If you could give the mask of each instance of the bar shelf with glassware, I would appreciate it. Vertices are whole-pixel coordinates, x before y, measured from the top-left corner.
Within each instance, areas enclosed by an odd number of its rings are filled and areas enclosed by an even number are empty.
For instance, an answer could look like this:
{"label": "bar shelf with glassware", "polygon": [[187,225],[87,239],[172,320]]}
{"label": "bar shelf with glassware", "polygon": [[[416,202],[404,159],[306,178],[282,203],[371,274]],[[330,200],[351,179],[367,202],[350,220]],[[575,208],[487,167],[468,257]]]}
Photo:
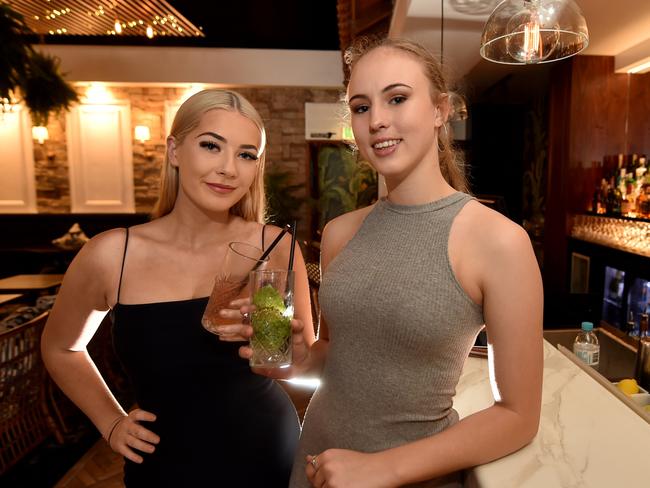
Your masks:
{"label": "bar shelf with glassware", "polygon": [[571,237],[585,241],[643,256],[650,257],[650,219],[643,219],[615,216],[605,216],[590,214],[571,215]]}

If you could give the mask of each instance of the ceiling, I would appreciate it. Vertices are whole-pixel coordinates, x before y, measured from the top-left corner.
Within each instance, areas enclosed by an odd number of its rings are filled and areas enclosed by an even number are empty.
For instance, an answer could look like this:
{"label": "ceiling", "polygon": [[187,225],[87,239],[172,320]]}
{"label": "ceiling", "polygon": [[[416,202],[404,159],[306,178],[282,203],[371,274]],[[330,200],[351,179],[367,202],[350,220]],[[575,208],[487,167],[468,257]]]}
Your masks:
{"label": "ceiling", "polygon": [[[95,11],[101,5],[103,13],[93,19],[98,22],[102,17],[108,18],[116,14],[122,17],[125,11],[139,15],[145,23],[153,22],[155,13],[167,5],[179,16],[198,28],[200,36],[157,35],[152,39],[146,38],[144,28],[139,35],[124,35],[132,29],[125,27],[123,35],[93,35],[46,34],[38,38],[38,42],[51,44],[170,46],[323,50],[339,50],[336,0],[244,0],[209,2],[191,0],[0,0],[15,8],[28,9],[30,15],[38,14],[37,10],[42,10],[41,21],[55,5],[61,10],[69,6],[73,10]],[[69,12],[56,18],[61,22],[73,16]],[[106,32],[106,26],[102,25],[102,32]]]}
{"label": "ceiling", "polygon": [[[443,34],[443,62],[452,79],[461,80],[465,90],[480,91],[512,72],[529,67],[499,65],[483,60],[479,54],[480,39],[488,14],[470,15],[458,12],[457,6],[496,5],[500,0],[443,0],[422,0],[396,0],[395,16],[400,14],[399,4],[405,3],[407,7],[401,9],[402,19],[394,19],[390,34],[411,38],[423,44],[438,56],[441,51],[441,24]],[[582,54],[615,56],[620,55],[640,44],[650,44],[650,0],[575,0],[585,14],[590,36],[590,44]],[[650,47],[648,50],[646,56],[650,56]]]}
{"label": "ceiling", "polygon": [[[35,8],[61,3],[93,5],[104,5],[106,11],[124,3],[139,4],[166,3],[200,31],[204,36],[183,37],[159,36],[149,39],[144,36],[96,36],[44,35],[37,40],[49,44],[83,44],[155,46],[174,46],[311,50],[339,50],[339,37],[337,15],[337,0],[240,0],[209,3],[189,0],[1,0],[10,4],[30,4]],[[465,92],[483,90],[518,69],[533,73],[536,67],[506,66],[483,61],[478,54],[481,33],[489,13],[500,0],[392,0],[394,4],[390,35],[399,35],[419,41],[440,57],[441,50],[446,71],[452,79],[461,80]],[[616,56],[623,59],[625,52],[650,56],[650,0],[576,0],[586,17],[590,35],[590,44],[583,54]],[[363,25],[361,14],[369,18],[391,4],[391,0],[347,0],[351,25]],[[482,6],[483,12],[472,14],[467,12]],[[354,17],[354,11],[360,16],[359,20]],[[341,6],[347,2],[339,0]]]}

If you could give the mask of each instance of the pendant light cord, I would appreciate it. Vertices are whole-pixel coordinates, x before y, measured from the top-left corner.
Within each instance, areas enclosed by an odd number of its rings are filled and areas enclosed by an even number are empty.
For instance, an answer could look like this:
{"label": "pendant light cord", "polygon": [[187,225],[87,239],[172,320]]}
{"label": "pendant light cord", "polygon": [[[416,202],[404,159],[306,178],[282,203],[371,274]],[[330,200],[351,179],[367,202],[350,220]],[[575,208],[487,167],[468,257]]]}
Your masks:
{"label": "pendant light cord", "polygon": [[441,61],[441,68],[444,64],[444,11],[444,0],[441,0],[441,31],[440,35],[441,39],[440,38],[441,51],[440,55]]}

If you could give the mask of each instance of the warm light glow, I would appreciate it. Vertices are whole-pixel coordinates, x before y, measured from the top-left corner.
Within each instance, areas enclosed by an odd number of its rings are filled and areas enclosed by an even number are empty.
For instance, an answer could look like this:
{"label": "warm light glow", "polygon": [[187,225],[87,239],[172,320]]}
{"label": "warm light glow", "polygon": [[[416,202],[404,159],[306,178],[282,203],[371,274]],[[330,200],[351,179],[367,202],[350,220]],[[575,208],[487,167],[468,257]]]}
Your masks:
{"label": "warm light glow", "polygon": [[135,139],[142,143],[143,143],[150,140],[151,139],[150,128],[147,126],[143,125],[139,125],[135,127],[134,135]]}
{"label": "warm light glow", "polygon": [[98,104],[105,103],[113,101],[113,97],[104,85],[97,83],[92,83],[88,88],[86,92],[86,103],[94,104]]}
{"label": "warm light glow", "polygon": [[33,127],[32,128],[32,136],[34,140],[38,141],[39,144],[43,144],[45,140],[49,140],[49,135],[48,130],[46,127],[42,126],[35,126]]}
{"label": "warm light glow", "polygon": [[349,141],[354,141],[354,135],[351,126],[347,125],[342,126],[341,136],[342,140]]}
{"label": "warm light glow", "polygon": [[497,382],[496,375],[496,369],[494,359],[494,353],[492,344],[488,344],[488,368],[489,378],[492,394],[495,402],[502,402],[502,396]]}
{"label": "warm light glow", "polygon": [[119,21],[120,20],[116,20],[114,25],[114,29],[117,34],[121,34],[122,32],[122,26]]}
{"label": "warm light glow", "polygon": [[627,72],[628,73],[632,74],[643,73],[650,71],[650,60],[645,62],[628,69]]}
{"label": "warm light glow", "polygon": [[179,101],[179,105],[181,104],[194,94],[199,92],[205,89],[205,85],[198,83],[192,83],[194,84],[190,84],[187,90],[181,97]]}
{"label": "warm light glow", "polygon": [[297,386],[303,387],[315,390],[319,387],[321,383],[320,379],[297,378],[287,380],[287,382]]}
{"label": "warm light glow", "polygon": [[147,37],[151,39],[152,37],[153,39],[154,33],[153,29],[151,26],[147,26],[146,33]]}

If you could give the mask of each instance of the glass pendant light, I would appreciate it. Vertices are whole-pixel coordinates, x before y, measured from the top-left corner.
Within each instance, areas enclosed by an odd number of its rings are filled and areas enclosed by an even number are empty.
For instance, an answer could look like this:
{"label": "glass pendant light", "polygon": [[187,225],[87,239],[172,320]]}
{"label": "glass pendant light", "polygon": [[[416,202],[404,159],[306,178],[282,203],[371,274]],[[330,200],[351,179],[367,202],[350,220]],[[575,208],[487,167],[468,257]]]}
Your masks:
{"label": "glass pendant light", "polygon": [[551,62],[573,56],[587,47],[589,40],[587,25],[581,10],[573,0],[504,0],[494,10],[486,23],[481,40],[480,55],[487,60],[504,64],[531,64]]}

